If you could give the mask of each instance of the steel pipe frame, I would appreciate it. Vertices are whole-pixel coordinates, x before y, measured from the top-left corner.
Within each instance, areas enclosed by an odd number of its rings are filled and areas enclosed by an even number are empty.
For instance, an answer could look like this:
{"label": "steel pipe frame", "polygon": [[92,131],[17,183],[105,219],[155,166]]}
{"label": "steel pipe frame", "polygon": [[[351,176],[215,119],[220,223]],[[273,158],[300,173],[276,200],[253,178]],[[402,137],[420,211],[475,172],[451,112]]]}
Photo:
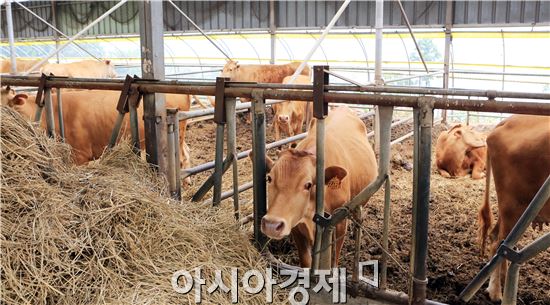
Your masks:
{"label": "steel pipe frame", "polygon": [[[433,95],[466,96],[472,96],[492,98],[544,99],[550,100],[550,93],[535,93],[488,90],[456,89],[422,88],[400,87],[395,86],[388,87],[366,86],[362,87],[339,85],[327,85],[327,91],[340,91],[382,93]],[[280,94],[282,89],[287,90],[286,96],[291,100],[312,101],[312,85],[262,84],[240,83],[235,82],[227,84],[228,97],[241,97],[234,94],[240,94],[244,97],[251,98],[251,90],[256,89],[266,89],[266,99],[277,99],[276,94]],[[173,80],[169,81],[153,81],[145,79],[136,81],[134,85],[144,92],[214,95],[215,82],[182,82]],[[47,86],[55,88],[96,89],[121,91],[123,80],[111,79],[62,78],[54,76],[47,79]],[[20,86],[38,86],[40,77],[3,76],[2,81],[5,85]],[[302,90],[302,92],[288,91],[293,89]],[[328,95],[329,102],[335,102]],[[235,90],[237,89],[248,89],[246,90]],[[402,105],[407,107],[411,105]]]}
{"label": "steel pipe frame", "polygon": [[427,74],[429,71],[425,61],[423,57],[422,53],[418,44],[407,15],[403,6],[401,2],[401,0],[397,0],[397,2],[406,25],[412,38],[420,58]]}
{"label": "steel pipe frame", "polygon": [[178,173],[179,165],[179,122],[176,115],[177,115],[178,109],[167,109],[167,128],[168,160],[167,169],[169,189],[171,196],[176,200],[181,200],[181,179]]}
{"label": "steel pipe frame", "polygon": [[262,91],[253,91],[254,107],[252,113],[252,124],[253,146],[253,174],[253,199],[254,205],[253,209],[254,217],[254,238],[256,246],[259,250],[263,251],[267,243],[267,237],[261,231],[261,221],[263,217],[267,212],[267,188],[265,175],[267,170],[266,167],[266,148],[265,141],[266,129],[265,106],[265,100]]}
{"label": "steel pipe frame", "polygon": [[[549,176],[531,201],[529,205],[510,232],[500,245],[495,255],[481,270],[460,294],[459,297],[466,302],[470,300],[476,292],[480,289],[483,284],[500,265],[506,258],[505,257],[517,243],[525,231],[544,206],[546,202],[550,199],[550,176]],[[535,255],[535,246],[533,246],[525,257],[528,259]],[[537,242],[536,247],[541,246]],[[514,259],[507,258],[510,260],[514,262]]]}
{"label": "steel pipe frame", "polygon": [[85,33],[92,27],[108,16],[114,11],[127,2],[129,0],[121,0],[114,5],[114,6],[85,27],[80,31],[72,37],[64,44],[49,54],[44,58],[34,65],[27,71],[22,74],[27,75],[34,70],[48,61],[48,59],[52,57],[64,49],[77,39],[77,38],[81,36]]}

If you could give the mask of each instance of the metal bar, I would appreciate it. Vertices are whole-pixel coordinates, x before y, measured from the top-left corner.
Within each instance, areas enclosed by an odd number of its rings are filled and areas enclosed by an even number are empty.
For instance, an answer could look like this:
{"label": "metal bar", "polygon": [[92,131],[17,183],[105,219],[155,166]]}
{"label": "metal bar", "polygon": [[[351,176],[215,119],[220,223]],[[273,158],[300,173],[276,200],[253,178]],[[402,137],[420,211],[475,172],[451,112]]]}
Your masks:
{"label": "metal bar", "polygon": [[[158,1],[145,1],[139,3],[139,24],[142,77],[151,81],[160,80],[164,79],[165,75],[164,60],[164,43],[163,36],[164,30],[162,22],[157,22],[163,19],[163,3]],[[143,111],[145,146],[147,162],[157,169],[162,174],[167,174],[167,134],[165,98],[163,94],[149,94],[152,92],[144,92],[143,99]]]}
{"label": "metal bar", "polygon": [[265,100],[261,92],[256,91],[253,93],[254,103],[254,107],[252,113],[252,124],[253,146],[253,174],[254,190],[253,188],[254,211],[254,237],[256,245],[259,250],[263,250],[267,242],[267,238],[261,231],[261,221],[263,217],[267,212],[267,208],[266,197],[267,193],[265,176],[267,171],[266,164],[266,159],[265,132],[266,128],[265,113]]}
{"label": "metal bar", "polygon": [[319,47],[325,38],[349,4],[352,0],[345,0],[344,2],[327,26],[325,28],[322,33],[317,40],[314,45],[301,63],[299,67],[296,69],[289,82],[291,85],[301,73],[313,55]]}
{"label": "metal bar", "polygon": [[[315,217],[319,218],[324,216],[324,197],[325,169],[324,165],[325,159],[325,118],[328,113],[328,104],[324,103],[325,85],[329,82],[328,66],[314,66],[313,73],[313,92],[313,115],[316,119],[316,195],[315,206],[316,208]],[[316,227],[312,261],[312,268],[324,270],[331,268],[331,250],[332,228],[325,228],[317,221]]]}
{"label": "metal bar", "polygon": [[[391,86],[384,87],[376,86],[367,86],[361,87],[345,85],[327,85],[326,89],[330,91],[341,91],[383,93],[396,93],[428,95],[472,96],[492,98],[503,98],[536,99],[550,100],[550,93],[515,92],[509,91],[461,89],[418,88]],[[266,98],[275,99],[281,93],[281,89],[285,89],[284,97],[289,100],[298,100],[307,101],[312,99],[312,85],[265,84],[243,83],[232,82],[227,84],[229,98],[238,93],[247,98],[251,98],[251,91],[255,89],[266,89]],[[141,91],[146,92],[209,95],[215,95],[215,82],[209,82],[153,81],[146,79],[135,80],[135,86],[139,87]],[[47,81],[48,87],[59,88],[91,89],[120,91],[124,80],[112,79],[100,79],[68,78],[51,76]],[[2,76],[3,85],[36,87],[39,83],[40,77],[9,76]],[[290,89],[302,90],[301,92],[288,90]]]}
{"label": "metal bar", "polygon": [[429,71],[424,59],[422,53],[415,37],[410,23],[404,8],[401,2],[401,0],[397,0],[398,5],[400,9],[406,25],[412,38],[420,58],[427,74]]}
{"label": "metal bar", "polygon": [[[252,186],[254,185],[252,181],[249,182],[245,183],[242,185],[238,186],[238,193],[241,193],[254,187]],[[222,201],[233,196],[234,196],[234,190],[230,190],[223,192],[221,195],[221,199]],[[206,204],[212,204],[212,200],[211,199],[204,202]],[[243,219],[245,218],[241,218],[241,222]]]}
{"label": "metal bar", "polygon": [[326,72],[340,79],[355,85],[358,86],[366,86],[363,84],[358,82],[344,76],[336,73],[332,71],[327,70]]}
{"label": "metal bar", "polygon": [[10,53],[11,69],[11,73],[16,75],[17,71],[16,55],[15,44],[13,24],[12,9],[11,2],[14,0],[6,0],[6,19],[8,36]]}
{"label": "metal bar", "polygon": [[383,223],[382,246],[385,249],[382,252],[381,264],[380,277],[380,289],[387,289],[387,274],[388,260],[387,249],[389,249],[389,231],[390,227],[391,207],[391,183],[389,174],[385,182],[384,191],[384,214]]}
{"label": "metal bar", "polygon": [[58,112],[57,113],[58,117],[59,131],[60,142],[65,142],[65,130],[63,114],[63,106],[62,95],[62,91],[59,87],[57,90],[57,108]]}
{"label": "metal bar", "polygon": [[227,130],[227,153],[233,155],[232,161],[233,195],[234,214],[237,221],[240,217],[239,198],[238,168],[237,149],[236,139],[237,135],[236,130],[236,98],[230,98],[225,101],[226,110]]}
{"label": "metal bar", "polygon": [[382,80],[382,52],[383,30],[383,10],[384,0],[376,0],[375,13],[375,73],[375,85],[382,85],[383,81]]}
{"label": "metal bar", "polygon": [[518,280],[519,278],[520,264],[516,263],[512,263],[508,268],[508,271],[506,277],[503,294],[501,302],[502,305],[517,305]]}
{"label": "metal bar", "polygon": [[192,25],[213,45],[229,60],[231,60],[231,58],[213,41],[196,23],[189,17],[171,0],[167,0],[191,25]]}
{"label": "metal bar", "polygon": [[269,23],[270,29],[269,27],[270,37],[270,64],[275,64],[276,52],[276,20],[275,15],[276,13],[275,8],[275,0],[270,0],[269,3]]}
{"label": "metal bar", "polygon": [[[137,110],[141,96],[138,92],[131,94],[128,101],[130,126],[132,142],[132,148],[134,152],[138,157],[141,153],[141,147],[139,131],[139,120]],[[175,114],[177,121],[177,110]],[[179,122],[178,120],[178,124],[176,127],[178,130]],[[177,165],[179,168],[179,163]],[[178,140],[179,142],[179,137]]]}
{"label": "metal bar", "polygon": [[112,131],[108,146],[109,149],[112,149],[116,144],[121,127],[124,119],[125,113],[121,113],[119,112]]}
{"label": "metal bar", "polygon": [[414,260],[411,260],[412,272],[412,283],[411,304],[423,304],[426,298],[427,276],[428,226],[430,181],[431,165],[431,144],[433,117],[433,110],[431,107],[429,98],[423,98],[419,111],[419,124],[418,163],[418,167],[414,169],[417,173],[416,177],[418,180],[416,184],[418,188],[417,193],[417,202],[413,209],[416,209],[416,224],[413,228],[414,242],[411,250]]}
{"label": "metal bar", "polygon": [[63,44],[61,47],[57,48],[37,63],[30,68],[29,70],[24,72],[23,75],[27,75],[48,61],[48,59],[52,57],[64,49],[74,41],[85,33],[91,28],[108,16],[114,11],[127,2],[129,0],[121,0],[107,11],[91,23],[86,26],[80,31],[75,35],[68,40],[67,43]]}
{"label": "metal bar", "polygon": [[[52,29],[54,30],[54,34],[59,34],[64,37],[68,39],[72,38],[68,36],[62,32],[53,25],[48,22],[37,14],[19,2],[15,1],[14,3],[15,3],[27,11],[36,18],[41,21]],[[81,46],[74,41],[72,43],[77,47],[95,59],[99,61],[101,61],[101,60]],[[52,19],[55,23],[55,17],[52,13]],[[56,39],[56,46],[58,46],[58,39]],[[52,12],[54,11],[53,5],[52,7]]]}
{"label": "metal bar", "polygon": [[[444,90],[449,88],[449,86],[450,53],[450,49],[452,42],[452,32],[453,6],[453,0],[446,0],[446,8],[445,31],[445,41],[444,62],[443,85]],[[447,111],[443,109],[442,116],[442,122],[446,124],[447,118]]]}
{"label": "metal bar", "polygon": [[[499,248],[503,246],[503,245],[510,248],[514,246],[525,231],[544,206],[546,202],[550,199],[550,176],[549,176],[534,197],[527,208],[508,235]],[[463,301],[469,301],[472,297],[481,287],[485,281],[489,278],[491,274],[500,264],[504,259],[499,250],[497,253],[481,270],[461,293],[459,296]]]}
{"label": "metal bar", "polygon": [[44,101],[46,113],[46,121],[47,133],[49,137],[54,138],[55,136],[55,129],[54,112],[51,93],[51,88],[46,87],[44,90]]}
{"label": "metal bar", "polygon": [[401,81],[408,80],[412,79],[425,77],[432,76],[444,73],[443,71],[434,71],[436,72],[431,72],[427,74],[417,75],[409,76],[401,78],[396,79],[386,80],[385,83],[386,85],[392,83]]}
{"label": "metal bar", "polygon": [[550,247],[550,232],[538,238],[530,244],[522,249],[519,253],[519,258],[518,263],[524,263],[540,253],[541,252]]}
{"label": "metal bar", "polygon": [[[216,172],[209,176],[205,182],[201,186],[192,197],[192,201],[195,202],[200,201],[207,193],[211,189],[215,182]],[[223,160],[222,169],[222,176],[229,168],[232,163],[233,155],[229,154],[225,160]],[[207,165],[211,165],[210,169],[216,167],[216,160],[196,167],[197,168]],[[201,172],[208,169],[197,170],[196,173]],[[190,175],[187,175],[181,178],[187,178]]]}
{"label": "metal bar", "polygon": [[220,204],[221,198],[221,191],[223,171],[223,145],[224,129],[224,125],[218,123],[216,128],[216,132],[215,163],[214,182],[213,205],[216,206]]}
{"label": "metal bar", "polygon": [[178,110],[176,109],[167,109],[167,134],[168,154],[167,158],[168,160],[167,169],[170,194],[176,200],[181,200],[181,183],[178,178],[179,176],[179,155],[177,151],[177,148],[179,144],[178,129],[179,131],[179,122],[176,117]]}

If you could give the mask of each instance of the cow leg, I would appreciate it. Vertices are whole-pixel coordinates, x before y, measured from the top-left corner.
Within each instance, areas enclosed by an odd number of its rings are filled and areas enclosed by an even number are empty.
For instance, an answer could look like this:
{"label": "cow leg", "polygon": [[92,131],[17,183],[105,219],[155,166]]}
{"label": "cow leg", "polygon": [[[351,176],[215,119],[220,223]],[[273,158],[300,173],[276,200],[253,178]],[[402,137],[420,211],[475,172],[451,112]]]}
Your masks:
{"label": "cow leg", "polygon": [[312,250],[313,244],[302,234],[297,230],[292,230],[291,233],[293,239],[297,248],[301,267],[306,268],[310,268],[312,263]]}
{"label": "cow leg", "polygon": [[479,162],[474,162],[472,170],[472,179],[480,179],[485,177],[485,173],[483,171],[484,166],[484,162],[481,162],[477,161]]}
{"label": "cow leg", "polygon": [[446,177],[444,178],[449,178],[452,176],[447,171],[442,169],[438,169],[439,172],[441,176]]}
{"label": "cow leg", "polygon": [[345,237],[345,235],[347,231],[348,222],[349,221],[345,220],[336,225],[335,232],[335,236],[336,240],[335,245],[335,252],[332,264],[333,269],[334,268],[338,267],[338,264],[342,248],[344,243]]}

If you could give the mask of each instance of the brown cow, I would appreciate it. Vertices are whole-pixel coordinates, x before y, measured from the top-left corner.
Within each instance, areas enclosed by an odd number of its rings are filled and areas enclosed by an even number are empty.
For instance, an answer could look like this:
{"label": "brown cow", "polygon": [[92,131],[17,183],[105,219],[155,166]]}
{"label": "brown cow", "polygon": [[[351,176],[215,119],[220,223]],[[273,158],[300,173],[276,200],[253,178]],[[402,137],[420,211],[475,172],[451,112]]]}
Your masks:
{"label": "brown cow", "polygon": [[92,60],[85,60],[76,62],[56,64],[56,63],[47,64],[42,67],[41,72],[47,75],[53,74],[57,76],[88,78],[116,78],[117,75],[113,63],[109,60],[102,61]]}
{"label": "brown cow", "polygon": [[[80,91],[64,91],[62,96],[63,100],[63,115],[66,141],[73,149],[73,156],[76,164],[83,164],[100,157],[108,143],[116,119],[118,115],[116,108],[120,93],[115,91],[82,90]],[[35,96],[28,96],[24,94],[15,94],[12,89],[2,87],[2,104],[12,107],[26,118],[33,119],[36,111]],[[177,108],[182,111],[189,111],[190,103],[189,95],[166,94],[166,108]],[[189,149],[185,142],[186,121],[180,121],[180,166],[186,168],[190,166]],[[57,96],[53,92],[52,97],[56,130],[59,130],[57,110]],[[121,131],[122,136],[127,136],[130,131],[129,123],[127,114],[126,123]],[[142,149],[144,144],[144,130],[142,122],[139,127]],[[138,118],[143,117],[143,108],[141,105],[138,109]],[[41,122],[45,128],[45,110]],[[187,179],[184,183],[189,183],[191,179]]]}
{"label": "brown cow", "polygon": [[[486,183],[484,201],[480,208],[478,220],[479,224],[479,240],[483,256],[488,231],[491,226],[492,218],[489,199],[491,168],[494,173],[495,186],[498,200],[498,220],[490,234],[490,256],[494,255],[501,241],[507,236],[538,190],[550,174],[550,117],[525,115],[514,115],[498,124],[488,137],[487,142],[488,150]],[[494,301],[500,300],[502,296],[501,286],[505,278],[508,263],[503,263],[491,276],[487,291],[490,297]],[[533,225],[546,223],[550,222],[550,199],[536,217]]]}
{"label": "brown cow", "polygon": [[[241,65],[236,61],[229,60],[225,65],[220,76],[231,78],[231,81],[249,82],[268,83],[282,83],[285,77],[293,74],[299,66],[301,62],[293,62],[281,65],[259,65],[255,64],[245,65]],[[310,68],[306,65],[301,74],[306,76],[310,76]]]}
{"label": "brown cow", "polygon": [[[42,60],[38,59],[27,59],[17,58],[16,61],[16,68],[17,72],[26,72],[36,64]],[[3,59],[0,63],[0,73],[10,73],[11,71],[11,60],[9,59]],[[29,71],[32,72],[39,72],[39,71],[41,67],[39,66],[36,71]]]}
{"label": "brown cow", "polygon": [[[273,125],[275,133],[275,139],[279,141],[281,132],[288,134],[290,136],[301,133],[303,124],[306,114],[307,102],[299,101],[287,101],[276,104],[272,104],[272,108],[274,112]],[[295,84],[311,84],[309,76],[299,75],[296,79]],[[286,76],[283,81],[284,84],[288,83],[293,76]],[[311,118],[313,105],[310,104],[309,111]]]}
{"label": "brown cow", "polygon": [[[297,145],[296,149],[290,149],[280,152],[277,162],[267,158],[268,180],[268,213],[262,218],[261,231],[272,239],[280,239],[291,234],[297,246],[302,267],[310,267],[315,228],[313,220],[315,209],[315,165],[316,139],[315,132],[311,132]],[[367,131],[364,124],[353,111],[346,107],[340,107],[330,112],[326,119],[325,156],[325,191],[324,207],[326,212],[331,213],[355,196],[365,187],[377,177],[377,162],[372,148],[367,139]],[[333,266],[337,266],[347,227],[347,221],[343,221],[336,226],[336,251],[333,261]],[[313,120],[311,130],[315,130],[315,120]]]}
{"label": "brown cow", "polygon": [[474,130],[469,126],[464,126],[459,124],[452,127],[450,130],[441,132],[437,140],[436,147],[436,163],[439,173],[445,177],[460,177],[465,176],[471,173],[473,179],[481,179],[484,175],[486,154],[487,150],[484,136]]}

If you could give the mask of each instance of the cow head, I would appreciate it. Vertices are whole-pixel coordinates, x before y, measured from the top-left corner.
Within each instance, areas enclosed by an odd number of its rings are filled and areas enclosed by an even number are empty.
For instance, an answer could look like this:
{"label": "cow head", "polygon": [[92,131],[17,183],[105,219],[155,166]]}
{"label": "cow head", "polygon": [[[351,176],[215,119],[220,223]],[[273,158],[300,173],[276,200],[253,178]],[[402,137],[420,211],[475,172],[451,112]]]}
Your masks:
{"label": "cow head", "polygon": [[111,60],[105,60],[104,62],[107,66],[107,75],[105,75],[109,78],[116,78],[117,76],[117,74],[114,65]]}
{"label": "cow head", "polygon": [[[268,192],[268,210],[266,215],[262,218],[261,229],[264,234],[273,239],[280,239],[289,235],[292,229],[300,223],[311,222],[315,209],[315,185],[316,181],[315,160],[315,155],[309,152],[295,149],[289,149],[279,153],[279,159],[275,162],[266,156]],[[337,196],[343,191],[342,182],[348,172],[343,168],[336,166],[332,166],[325,169],[325,198]]]}
{"label": "cow head", "polygon": [[285,132],[289,133],[290,129],[290,122],[292,115],[293,110],[290,102],[286,101],[286,102],[277,103],[272,105],[272,108],[274,112],[274,118],[277,119],[279,126],[283,128]]}
{"label": "cow head", "polygon": [[232,76],[240,66],[240,64],[236,61],[230,60],[229,59],[223,68],[221,75],[223,77],[232,77]]}
{"label": "cow head", "polygon": [[24,105],[28,98],[28,95],[23,93],[21,94],[16,94],[14,90],[9,87],[11,86],[5,86],[7,87],[2,87],[0,92],[1,98],[1,104],[4,106],[15,107]]}
{"label": "cow head", "polygon": [[472,126],[463,126],[461,123],[452,127],[448,132],[449,137],[452,137],[452,141],[454,141],[458,145],[460,149],[464,149],[465,151],[469,151],[475,148],[486,146],[486,143],[483,135],[473,130]]}

